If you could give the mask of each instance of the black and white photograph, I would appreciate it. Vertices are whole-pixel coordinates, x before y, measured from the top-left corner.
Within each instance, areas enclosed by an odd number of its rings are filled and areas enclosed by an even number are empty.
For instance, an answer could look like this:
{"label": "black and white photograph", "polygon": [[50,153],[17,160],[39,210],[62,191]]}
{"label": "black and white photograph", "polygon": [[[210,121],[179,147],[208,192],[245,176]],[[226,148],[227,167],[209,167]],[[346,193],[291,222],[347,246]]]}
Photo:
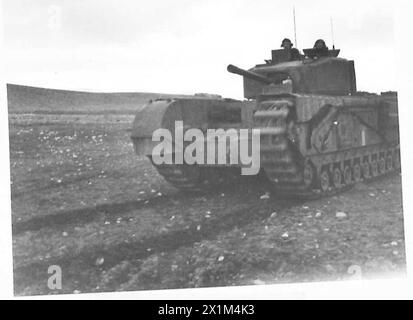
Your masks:
{"label": "black and white photograph", "polygon": [[192,1],[2,0],[4,73],[8,124],[8,150],[3,149],[3,158],[9,158],[11,206],[4,213],[11,214],[13,289],[15,297],[89,293],[277,285],[407,278],[403,199],[409,195],[402,188],[403,173],[401,139],[399,115],[407,106],[399,101],[396,51],[405,49],[396,44],[395,13],[397,1],[360,1],[200,0]]}

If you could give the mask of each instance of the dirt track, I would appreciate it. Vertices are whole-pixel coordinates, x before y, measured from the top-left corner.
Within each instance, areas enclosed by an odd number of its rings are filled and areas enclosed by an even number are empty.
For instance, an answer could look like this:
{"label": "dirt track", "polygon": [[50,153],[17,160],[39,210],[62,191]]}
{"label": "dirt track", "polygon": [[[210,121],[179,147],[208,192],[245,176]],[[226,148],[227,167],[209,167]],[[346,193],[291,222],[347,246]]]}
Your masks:
{"label": "dirt track", "polygon": [[[161,178],[146,159],[136,157],[128,134],[133,115],[46,115],[10,114],[10,137],[14,271],[15,293],[19,295],[214,286],[346,279],[361,271],[363,277],[392,276],[405,271],[404,241],[400,175],[392,175],[366,185],[362,184],[337,196],[310,201],[278,199],[274,194],[267,200],[259,198],[267,191],[254,180],[248,181],[249,186],[238,185],[229,189],[203,195],[190,195],[180,193]],[[47,270],[50,265],[59,265],[63,272],[63,290],[52,291],[47,288]],[[337,212],[345,212],[347,216],[341,219],[336,217]]]}

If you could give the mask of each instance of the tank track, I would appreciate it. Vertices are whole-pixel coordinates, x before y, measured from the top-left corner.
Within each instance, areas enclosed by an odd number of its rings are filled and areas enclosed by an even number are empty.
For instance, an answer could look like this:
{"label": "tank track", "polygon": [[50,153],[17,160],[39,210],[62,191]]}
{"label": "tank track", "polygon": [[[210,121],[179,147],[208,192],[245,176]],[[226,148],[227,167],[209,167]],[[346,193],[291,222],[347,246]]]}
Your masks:
{"label": "tank track", "polygon": [[[258,103],[258,107],[254,115],[254,127],[260,129],[261,157],[261,167],[275,192],[282,195],[300,197],[311,198],[334,194],[350,187],[354,184],[363,180],[367,181],[386,174],[393,171],[400,170],[400,155],[399,146],[382,144],[357,148],[350,151],[346,150],[304,158],[294,144],[294,120],[293,114],[294,100],[290,98],[276,98],[269,100],[265,100]],[[313,163],[320,163],[317,158],[322,158],[322,164],[317,167]]]}
{"label": "tank track", "polygon": [[196,165],[188,165],[184,164],[180,165],[158,165],[152,162],[159,174],[163,176],[167,181],[179,189],[192,192],[198,192],[208,190],[213,190],[230,184],[234,182],[240,174],[238,168],[214,167],[200,167]]}

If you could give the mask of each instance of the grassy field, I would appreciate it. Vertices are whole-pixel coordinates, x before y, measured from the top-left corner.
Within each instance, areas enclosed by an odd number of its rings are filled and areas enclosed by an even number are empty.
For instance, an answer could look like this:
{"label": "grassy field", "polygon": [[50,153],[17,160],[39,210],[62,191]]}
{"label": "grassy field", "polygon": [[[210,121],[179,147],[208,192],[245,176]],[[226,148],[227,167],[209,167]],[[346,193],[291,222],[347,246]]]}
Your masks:
{"label": "grassy field", "polygon": [[[361,276],[365,278],[390,277],[405,273],[405,255],[400,175],[394,174],[368,184],[359,184],[353,189],[336,196],[311,201],[285,200],[273,195],[268,199],[260,199],[267,190],[255,180],[206,194],[183,194],[172,187],[159,176],[147,159],[135,156],[129,136],[134,111],[140,108],[146,97],[131,93],[120,105],[111,105],[120,97],[97,93],[95,98],[75,97],[71,93],[23,87],[8,92],[10,144],[14,271],[15,294],[22,295],[68,293],[258,284],[302,281],[341,280]],[[49,265],[60,265],[63,273],[63,289],[51,291],[47,286]],[[337,212],[344,212],[346,217],[338,218]],[[100,110],[99,101],[106,101]],[[21,90],[31,92],[24,96]]]}

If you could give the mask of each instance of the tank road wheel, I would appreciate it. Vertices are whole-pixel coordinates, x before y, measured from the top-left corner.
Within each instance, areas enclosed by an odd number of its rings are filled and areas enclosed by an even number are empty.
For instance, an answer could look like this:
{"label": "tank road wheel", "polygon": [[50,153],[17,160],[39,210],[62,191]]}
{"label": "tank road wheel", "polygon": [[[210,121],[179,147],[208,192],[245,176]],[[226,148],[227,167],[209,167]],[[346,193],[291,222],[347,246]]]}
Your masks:
{"label": "tank road wheel", "polygon": [[308,161],[307,161],[304,167],[303,174],[303,180],[306,187],[310,187],[313,186],[315,178],[315,169],[313,165]]}
{"label": "tank road wheel", "polygon": [[389,153],[386,158],[386,167],[388,171],[394,170],[393,169],[393,157],[391,153]]}
{"label": "tank road wheel", "polygon": [[321,172],[320,177],[320,187],[323,192],[327,192],[329,190],[330,186],[330,177],[329,172],[325,169],[324,168]]}
{"label": "tank road wheel", "polygon": [[351,185],[352,181],[352,174],[350,166],[345,166],[345,167],[343,172],[344,180],[345,185]]}
{"label": "tank road wheel", "polygon": [[368,179],[370,178],[370,165],[368,160],[365,160],[362,165],[362,170],[363,178],[367,180]]}
{"label": "tank road wheel", "polygon": [[340,169],[339,168],[335,168],[333,171],[333,183],[334,187],[338,189],[339,188],[342,186],[342,174]]}
{"label": "tank road wheel", "polygon": [[353,167],[353,178],[355,183],[356,181],[356,183],[361,181],[362,179],[361,167],[360,166],[357,162]]}
{"label": "tank road wheel", "polygon": [[386,161],[384,156],[380,158],[378,164],[379,174],[384,174],[386,171]]}
{"label": "tank road wheel", "polygon": [[378,170],[378,164],[376,159],[375,159],[371,161],[371,173],[373,177],[377,177],[379,173]]}

